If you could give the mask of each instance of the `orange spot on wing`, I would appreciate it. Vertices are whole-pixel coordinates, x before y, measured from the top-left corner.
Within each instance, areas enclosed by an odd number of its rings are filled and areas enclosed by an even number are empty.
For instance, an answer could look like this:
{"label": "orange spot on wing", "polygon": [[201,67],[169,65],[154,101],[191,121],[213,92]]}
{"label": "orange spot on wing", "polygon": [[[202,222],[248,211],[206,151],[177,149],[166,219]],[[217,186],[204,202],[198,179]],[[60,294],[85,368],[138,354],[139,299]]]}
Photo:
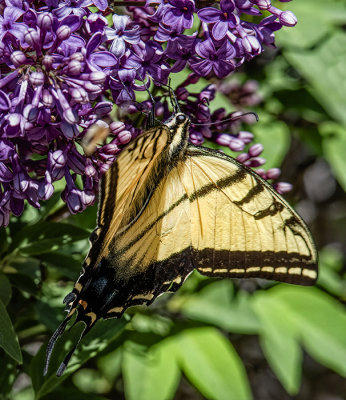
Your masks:
{"label": "orange spot on wing", "polygon": [[88,304],[87,303],[87,302],[81,299],[78,303],[81,304],[84,309],[86,309]]}

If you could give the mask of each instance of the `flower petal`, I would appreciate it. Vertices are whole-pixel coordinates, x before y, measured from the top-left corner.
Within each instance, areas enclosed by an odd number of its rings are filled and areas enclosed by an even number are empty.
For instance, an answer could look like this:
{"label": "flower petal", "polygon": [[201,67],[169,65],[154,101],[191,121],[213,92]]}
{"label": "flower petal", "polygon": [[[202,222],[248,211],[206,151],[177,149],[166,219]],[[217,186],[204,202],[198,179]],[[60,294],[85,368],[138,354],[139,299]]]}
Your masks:
{"label": "flower petal", "polygon": [[214,71],[216,76],[219,78],[223,78],[225,77],[231,72],[235,69],[233,64],[225,61],[220,60],[222,61],[216,62],[214,63],[213,68]]}
{"label": "flower petal", "polygon": [[219,21],[213,26],[212,31],[212,36],[213,36],[215,40],[221,40],[226,36],[228,29],[228,22],[224,21]]}
{"label": "flower petal", "polygon": [[18,19],[24,14],[24,10],[20,10],[20,9],[16,7],[6,6],[4,12],[4,20],[8,23],[14,22]]}
{"label": "flower petal", "polygon": [[108,1],[106,0],[94,0],[93,2],[94,4],[99,10],[104,11],[105,11],[108,6]]}
{"label": "flower petal", "polygon": [[90,55],[90,61],[98,66],[102,68],[107,68],[116,66],[118,62],[117,58],[111,53],[107,51],[99,51],[101,52],[96,52]]}
{"label": "flower petal", "polygon": [[201,76],[205,76],[208,75],[212,68],[212,63],[208,60],[204,60],[198,63],[190,65],[194,72],[199,75]]}
{"label": "flower petal", "polygon": [[125,29],[129,19],[129,16],[122,16],[115,14],[114,14],[112,18],[114,27],[117,32],[126,30]]}
{"label": "flower petal", "polygon": [[203,58],[208,58],[212,55],[216,53],[216,50],[214,44],[211,39],[210,39],[205,40],[205,41],[197,43],[196,47],[196,51],[198,55],[199,55]]}
{"label": "flower petal", "polygon": [[221,18],[222,12],[219,10],[211,7],[207,7],[198,11],[197,14],[200,20],[207,23],[214,23],[220,21],[220,16]]}
{"label": "flower petal", "polygon": [[87,52],[87,56],[88,55],[94,51],[100,44],[102,39],[102,34],[99,32],[98,32],[94,34],[89,40],[86,47]]}
{"label": "flower petal", "polygon": [[124,39],[121,37],[115,37],[110,47],[110,51],[114,54],[119,58],[120,57],[125,53],[126,49],[126,47]]}

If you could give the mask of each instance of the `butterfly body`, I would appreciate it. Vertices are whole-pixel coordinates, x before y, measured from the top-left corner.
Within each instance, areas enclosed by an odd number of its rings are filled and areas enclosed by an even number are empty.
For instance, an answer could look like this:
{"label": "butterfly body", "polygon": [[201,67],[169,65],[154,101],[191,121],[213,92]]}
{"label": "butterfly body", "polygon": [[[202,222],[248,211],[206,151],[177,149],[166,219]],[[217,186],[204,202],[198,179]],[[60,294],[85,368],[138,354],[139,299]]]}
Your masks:
{"label": "butterfly body", "polygon": [[[251,170],[230,157],[216,150],[194,146],[188,143],[190,120],[185,114],[177,113],[161,127],[147,130],[124,149],[114,164],[104,176],[101,183],[97,226],[90,238],[91,247],[73,291],[65,299],[68,315],[51,339],[47,352],[47,365],[56,339],[61,335],[76,309],[78,313],[76,320],[85,322],[86,328],[83,335],[100,319],[120,317],[129,306],[140,304],[150,304],[162,292],[177,290],[194,268],[206,276],[229,277],[259,277],[300,284],[313,284],[317,277],[317,255],[308,229],[299,216],[271,186]],[[65,359],[58,373],[62,374],[74,349]]]}

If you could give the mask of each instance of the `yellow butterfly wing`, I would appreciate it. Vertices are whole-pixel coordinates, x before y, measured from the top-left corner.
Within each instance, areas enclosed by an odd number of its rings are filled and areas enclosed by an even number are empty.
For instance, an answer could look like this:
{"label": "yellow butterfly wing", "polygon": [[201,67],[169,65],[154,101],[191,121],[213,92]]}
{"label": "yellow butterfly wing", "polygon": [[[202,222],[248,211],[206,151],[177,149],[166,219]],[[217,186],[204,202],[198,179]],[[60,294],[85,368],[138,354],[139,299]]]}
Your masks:
{"label": "yellow butterfly wing", "polygon": [[256,174],[232,158],[217,151],[201,147],[189,146],[186,155],[186,160],[177,164],[180,176],[190,202],[191,241],[193,266],[203,274],[211,276],[246,277],[258,277],[300,284],[313,284],[317,277],[317,254],[308,228],[299,216],[271,186]]}
{"label": "yellow butterfly wing", "polygon": [[[89,262],[92,258],[94,267],[100,259],[108,254],[109,244],[111,240],[119,230],[126,229],[126,227],[141,210],[149,199],[153,188],[153,177],[157,177],[160,173],[158,161],[164,148],[168,145],[169,137],[169,132],[164,125],[163,127],[150,129],[136,139],[128,146],[124,149],[116,161],[103,177],[101,181],[100,190],[99,208],[98,212],[97,225],[90,238],[93,245],[86,259],[85,266],[89,266]],[[95,253],[99,254],[95,258]]]}

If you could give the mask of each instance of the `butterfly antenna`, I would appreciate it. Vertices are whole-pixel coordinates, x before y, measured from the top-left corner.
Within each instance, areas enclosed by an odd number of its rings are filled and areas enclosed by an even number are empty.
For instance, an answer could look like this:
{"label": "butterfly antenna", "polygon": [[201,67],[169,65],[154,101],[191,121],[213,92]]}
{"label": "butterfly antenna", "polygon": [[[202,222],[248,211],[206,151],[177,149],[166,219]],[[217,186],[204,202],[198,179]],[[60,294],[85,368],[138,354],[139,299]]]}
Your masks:
{"label": "butterfly antenna", "polygon": [[177,113],[181,113],[181,112],[178,101],[176,97],[175,93],[172,87],[171,86],[171,80],[169,77],[168,84],[169,85],[164,85],[162,86],[167,86],[169,90],[169,94],[172,107],[175,114]]}
{"label": "butterfly antenna", "polygon": [[248,112],[234,116],[224,119],[220,121],[211,122],[203,123],[195,123],[191,122],[191,125],[198,126],[207,126],[211,125],[220,124],[229,121],[233,121],[245,116],[250,115],[251,115],[255,116],[256,120],[257,123],[259,120],[258,114],[255,112],[251,111],[249,112]]}
{"label": "butterfly antenna", "polygon": [[155,104],[156,104],[155,100],[147,86],[144,80],[139,73],[138,71],[137,73],[140,79],[143,83],[146,91],[149,96],[150,99],[152,104],[152,107],[150,112],[149,117],[146,123],[146,128],[154,127],[156,125],[155,112]]}
{"label": "butterfly antenna", "polygon": [[53,349],[58,338],[63,334],[68,323],[72,317],[72,314],[66,317],[56,330],[49,341],[46,352],[46,358],[43,375],[46,376],[46,375],[48,371],[49,364]]}

